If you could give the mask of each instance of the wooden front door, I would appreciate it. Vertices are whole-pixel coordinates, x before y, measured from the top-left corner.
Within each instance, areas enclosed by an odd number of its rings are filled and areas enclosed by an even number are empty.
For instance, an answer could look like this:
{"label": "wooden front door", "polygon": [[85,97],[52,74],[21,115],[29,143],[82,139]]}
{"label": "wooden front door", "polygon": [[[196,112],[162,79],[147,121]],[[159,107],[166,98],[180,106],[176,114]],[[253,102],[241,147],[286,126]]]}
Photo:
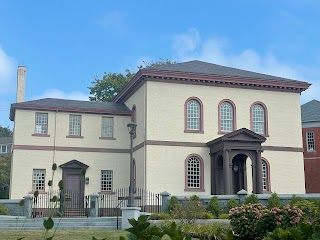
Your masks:
{"label": "wooden front door", "polygon": [[81,176],[81,174],[69,174],[67,173],[65,178],[66,180],[65,189],[66,203],[66,207],[69,208],[80,208],[84,207],[83,203],[84,199],[84,190],[82,181]]}

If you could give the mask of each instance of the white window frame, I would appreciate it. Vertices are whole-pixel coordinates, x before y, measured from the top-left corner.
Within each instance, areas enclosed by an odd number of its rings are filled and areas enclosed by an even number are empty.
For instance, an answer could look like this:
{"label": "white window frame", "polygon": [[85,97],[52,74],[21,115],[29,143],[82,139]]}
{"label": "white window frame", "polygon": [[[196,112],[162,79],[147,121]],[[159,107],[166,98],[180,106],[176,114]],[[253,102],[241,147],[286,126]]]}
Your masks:
{"label": "white window frame", "polygon": [[69,135],[72,136],[81,136],[81,129],[82,121],[82,117],[81,115],[71,114],[69,116]]}
{"label": "white window frame", "polygon": [[190,130],[201,130],[201,107],[200,103],[196,100],[194,99],[192,99],[188,101],[187,106],[187,129]]}
{"label": "white window frame", "polygon": [[48,113],[36,112],[35,115],[35,134],[47,134],[48,132]]}
{"label": "white window frame", "polygon": [[113,190],[113,170],[101,170],[101,182],[100,180],[101,187],[101,191],[105,192],[109,192]]}
{"label": "white window frame", "polygon": [[[8,146],[6,145],[0,145],[0,154],[4,154],[8,153]],[[5,148],[5,151],[3,151],[3,148]]]}
{"label": "white window frame", "polygon": [[269,177],[268,166],[265,160],[261,159],[262,169],[262,179],[263,187],[263,191],[268,191],[269,189],[268,183],[269,185],[268,179]]}
{"label": "white window frame", "polygon": [[201,163],[199,158],[195,156],[190,156],[187,162],[187,188],[190,189],[201,189]]}
{"label": "white window frame", "polygon": [[306,143],[307,151],[310,152],[314,152],[315,150],[315,136],[314,131],[307,131],[306,134]]}
{"label": "white window frame", "polygon": [[224,101],[220,106],[220,110],[219,108],[220,114],[220,131],[223,132],[232,132],[234,127],[234,110],[233,106],[230,102],[226,101]]}
{"label": "white window frame", "polygon": [[259,104],[255,104],[252,108],[252,130],[257,133],[260,134],[265,134],[266,130],[265,123],[265,110],[263,106]]}
{"label": "white window frame", "polygon": [[114,119],[115,118],[111,117],[102,116],[101,129],[101,137],[112,138],[113,138],[114,126]]}
{"label": "white window frame", "polygon": [[41,192],[45,191],[45,187],[46,183],[45,181],[46,177],[46,170],[44,169],[33,169],[32,187],[32,190],[35,191],[41,191]]}

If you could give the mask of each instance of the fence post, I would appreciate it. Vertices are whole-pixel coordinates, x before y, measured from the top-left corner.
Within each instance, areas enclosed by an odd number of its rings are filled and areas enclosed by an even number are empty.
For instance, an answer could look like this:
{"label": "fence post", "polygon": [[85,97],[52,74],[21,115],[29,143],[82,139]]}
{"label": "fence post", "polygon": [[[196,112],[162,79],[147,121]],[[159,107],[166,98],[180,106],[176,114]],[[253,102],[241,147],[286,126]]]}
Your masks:
{"label": "fence post", "polygon": [[160,194],[162,197],[162,201],[161,212],[166,212],[168,207],[169,201],[169,197],[170,199],[171,194],[169,194],[169,193],[165,191],[165,192],[160,193]]}
{"label": "fence post", "polygon": [[243,189],[237,192],[239,203],[240,204],[244,204],[245,202],[246,196],[247,198],[248,192],[245,190]]}
{"label": "fence post", "polygon": [[26,218],[31,218],[32,216],[32,212],[33,196],[31,195],[26,195],[24,198],[24,214]]}
{"label": "fence post", "polygon": [[90,195],[90,217],[98,217],[99,211],[99,195],[98,193],[94,193]]}

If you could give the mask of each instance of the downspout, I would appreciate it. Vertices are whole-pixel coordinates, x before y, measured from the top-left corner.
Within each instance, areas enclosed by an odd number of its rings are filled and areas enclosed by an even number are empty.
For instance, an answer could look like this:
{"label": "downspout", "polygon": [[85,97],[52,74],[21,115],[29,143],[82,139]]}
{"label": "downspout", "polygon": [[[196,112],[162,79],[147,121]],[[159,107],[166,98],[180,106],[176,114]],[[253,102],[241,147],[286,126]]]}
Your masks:
{"label": "downspout", "polygon": [[145,118],[145,124],[144,129],[145,127],[144,142],[144,189],[147,189],[147,157],[147,147],[146,143],[147,137],[147,81],[145,81],[145,90],[144,88],[145,95],[144,99],[145,111],[145,115],[144,120]]}

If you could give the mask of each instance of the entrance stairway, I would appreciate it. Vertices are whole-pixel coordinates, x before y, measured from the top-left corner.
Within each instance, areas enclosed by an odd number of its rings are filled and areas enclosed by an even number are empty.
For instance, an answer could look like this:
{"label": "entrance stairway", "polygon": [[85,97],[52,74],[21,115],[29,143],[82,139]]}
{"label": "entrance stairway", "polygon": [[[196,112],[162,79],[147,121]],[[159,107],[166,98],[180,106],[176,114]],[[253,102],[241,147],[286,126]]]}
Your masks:
{"label": "entrance stairway", "polygon": [[[95,230],[117,230],[117,217],[106,217],[90,218],[82,217],[74,218],[62,218],[58,226],[58,230],[82,230],[86,229]],[[43,218],[38,218],[26,219],[25,217],[7,216],[0,216],[0,230],[21,230],[22,226],[26,230],[44,230],[43,223]],[[57,225],[60,219],[58,218],[53,218],[55,225],[54,230]],[[121,229],[121,217],[119,217],[118,222],[119,229]]]}

